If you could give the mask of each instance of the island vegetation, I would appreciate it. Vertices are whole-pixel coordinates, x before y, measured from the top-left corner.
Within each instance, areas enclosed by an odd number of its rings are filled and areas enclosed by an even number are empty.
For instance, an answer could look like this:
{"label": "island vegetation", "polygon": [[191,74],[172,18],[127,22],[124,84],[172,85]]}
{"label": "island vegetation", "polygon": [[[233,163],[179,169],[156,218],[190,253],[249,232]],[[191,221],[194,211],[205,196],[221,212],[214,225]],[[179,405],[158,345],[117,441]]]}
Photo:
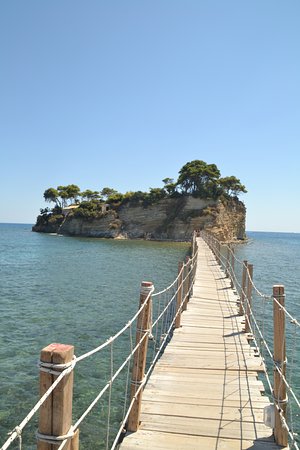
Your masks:
{"label": "island vegetation", "polygon": [[127,203],[131,206],[142,206],[145,208],[167,198],[183,198],[190,196],[202,199],[210,199],[214,201],[220,199],[223,203],[235,199],[241,194],[247,192],[245,187],[236,176],[221,177],[221,173],[216,164],[208,164],[201,160],[194,160],[185,164],[179,171],[177,180],[167,177],[162,180],[164,186],[149,188],[149,192],[138,191],[121,193],[114,189],[109,187],[105,187],[98,191],[87,189],[82,192],[78,185],[73,184],[64,186],[50,187],[45,190],[43,196],[45,201],[53,204],[53,206],[41,209],[37,221],[37,226],[50,225],[60,225],[64,220],[67,214],[72,217],[80,217],[88,220],[98,218],[106,214],[107,209],[116,211]]}

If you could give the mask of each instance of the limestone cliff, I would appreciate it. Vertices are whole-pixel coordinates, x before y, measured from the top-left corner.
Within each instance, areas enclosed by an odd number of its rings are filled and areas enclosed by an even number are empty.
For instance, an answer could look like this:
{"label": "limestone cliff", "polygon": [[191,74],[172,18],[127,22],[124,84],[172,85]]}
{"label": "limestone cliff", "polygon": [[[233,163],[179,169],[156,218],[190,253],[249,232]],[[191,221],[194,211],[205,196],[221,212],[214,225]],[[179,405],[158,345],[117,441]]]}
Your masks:
{"label": "limestone cliff", "polygon": [[141,204],[135,204],[127,203],[106,212],[95,218],[80,217],[77,213],[70,213],[62,223],[59,219],[55,231],[52,223],[50,228],[45,224],[33,226],[33,231],[45,232],[54,231],[66,235],[111,238],[117,238],[167,240],[174,240],[185,241],[190,239],[194,229],[209,229],[224,241],[240,239],[245,239],[245,205],[237,199],[231,199],[225,202],[200,199],[190,196],[183,196],[178,198],[166,198],[146,207]]}
{"label": "limestone cliff", "polygon": [[245,227],[246,211],[245,204],[237,199],[231,199],[223,202],[219,202],[212,212],[213,217],[216,219],[207,225],[206,229],[210,231],[221,241],[232,242],[238,240],[242,240],[246,239]]}

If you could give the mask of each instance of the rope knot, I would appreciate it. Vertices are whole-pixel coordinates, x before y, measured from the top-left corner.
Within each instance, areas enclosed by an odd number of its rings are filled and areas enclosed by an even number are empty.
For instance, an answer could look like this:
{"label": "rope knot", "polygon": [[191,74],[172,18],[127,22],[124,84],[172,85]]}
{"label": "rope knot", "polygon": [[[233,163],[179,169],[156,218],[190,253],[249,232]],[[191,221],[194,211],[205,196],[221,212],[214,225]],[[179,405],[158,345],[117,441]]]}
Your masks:
{"label": "rope knot", "polygon": [[12,436],[15,432],[17,436],[17,437],[19,440],[19,450],[22,450],[22,428],[20,426],[16,426],[13,430],[6,434],[9,436]]}
{"label": "rope knot", "polygon": [[51,363],[42,361],[38,361],[38,367],[40,371],[52,374],[53,375],[59,376],[63,371],[68,369],[73,370],[76,364],[77,360],[76,356],[74,354],[72,361],[62,364]]}
{"label": "rope knot", "polygon": [[73,438],[75,431],[75,430],[72,424],[68,432],[64,435],[57,436],[53,435],[48,435],[41,433],[37,430],[36,435],[37,440],[48,443],[48,444],[57,445],[62,442],[69,439]]}
{"label": "rope knot", "polygon": [[16,426],[13,430],[7,433],[7,435],[11,436],[14,433],[16,433],[18,437],[20,437],[22,433],[22,429],[18,426]]}

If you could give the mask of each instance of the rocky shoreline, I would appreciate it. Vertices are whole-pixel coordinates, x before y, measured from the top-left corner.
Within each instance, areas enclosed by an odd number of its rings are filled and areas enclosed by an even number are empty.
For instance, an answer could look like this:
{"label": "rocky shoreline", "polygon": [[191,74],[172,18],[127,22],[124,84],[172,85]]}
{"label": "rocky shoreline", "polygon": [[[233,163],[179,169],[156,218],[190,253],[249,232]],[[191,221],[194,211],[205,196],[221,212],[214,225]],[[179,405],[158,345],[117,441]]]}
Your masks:
{"label": "rocky shoreline", "polygon": [[154,204],[146,207],[141,204],[127,204],[105,212],[95,218],[80,217],[72,212],[65,216],[54,217],[49,215],[42,220],[40,215],[32,230],[36,232],[55,233],[71,236],[76,236],[121,239],[134,239],[184,241],[189,241],[195,229],[208,229],[222,241],[233,242],[246,240],[245,227],[246,209],[243,203],[236,198],[225,201],[202,199],[191,196],[174,199],[170,198],[161,200]]}

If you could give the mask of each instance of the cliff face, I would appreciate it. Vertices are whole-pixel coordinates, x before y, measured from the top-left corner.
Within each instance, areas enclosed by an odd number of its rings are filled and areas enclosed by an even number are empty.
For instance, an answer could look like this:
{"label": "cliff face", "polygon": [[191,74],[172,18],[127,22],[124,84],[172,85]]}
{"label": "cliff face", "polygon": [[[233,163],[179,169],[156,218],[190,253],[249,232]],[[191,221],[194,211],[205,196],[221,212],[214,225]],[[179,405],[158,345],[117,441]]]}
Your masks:
{"label": "cliff face", "polygon": [[[190,196],[186,197],[164,199],[150,206],[124,204],[116,210],[109,211],[98,218],[88,219],[69,214],[62,224],[58,224],[56,232],[67,235],[92,237],[141,239],[174,240],[186,241],[190,239],[195,229],[209,229],[222,240],[245,239],[245,208],[242,202],[231,200],[224,204],[218,201],[204,200]],[[43,229],[34,227],[33,230],[48,232],[47,228]]]}
{"label": "cliff face", "polygon": [[244,203],[236,199],[231,199],[224,204],[220,202],[217,206],[215,210],[215,220],[208,225],[207,228],[210,231],[221,241],[230,241],[242,240],[246,239],[245,225],[246,213],[246,209]]}

